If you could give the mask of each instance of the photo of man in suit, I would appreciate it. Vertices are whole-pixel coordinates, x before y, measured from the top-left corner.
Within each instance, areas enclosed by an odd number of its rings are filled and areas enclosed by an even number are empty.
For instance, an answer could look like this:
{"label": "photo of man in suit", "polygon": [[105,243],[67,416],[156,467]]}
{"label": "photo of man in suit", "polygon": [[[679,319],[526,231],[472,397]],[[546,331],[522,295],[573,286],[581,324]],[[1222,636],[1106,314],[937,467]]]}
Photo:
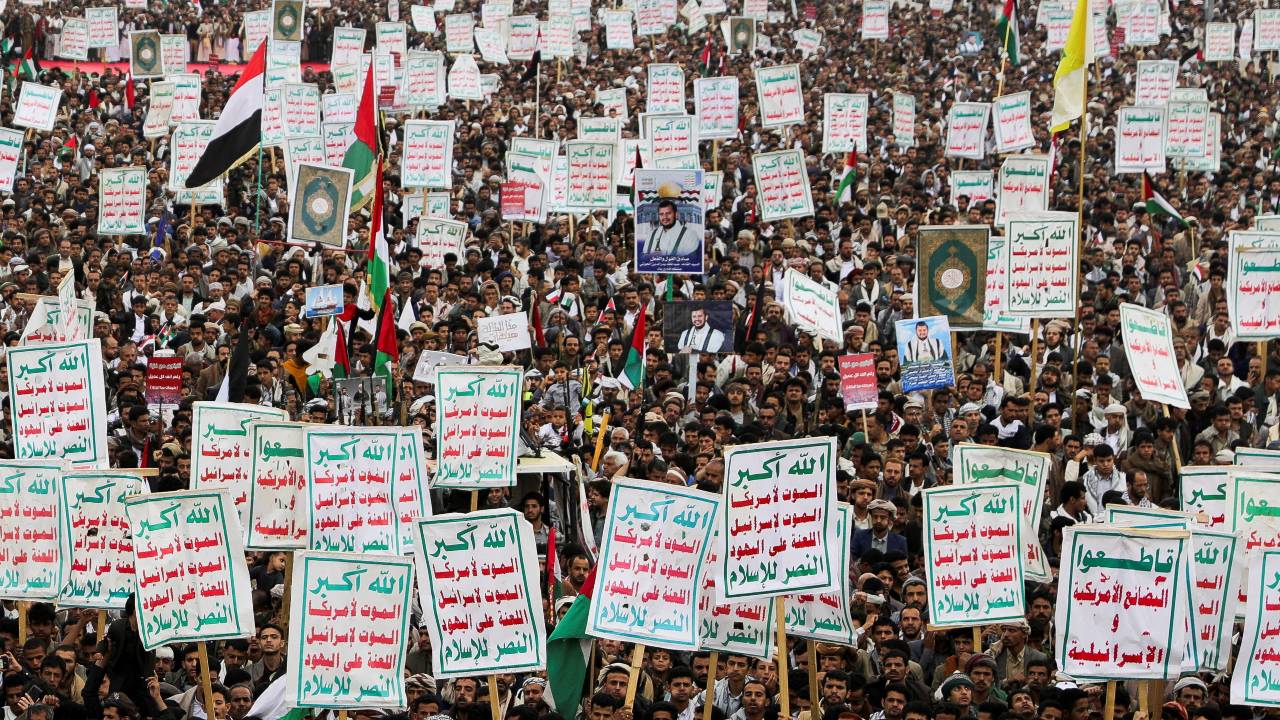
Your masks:
{"label": "photo of man in suit", "polygon": [[691,326],[682,333],[678,345],[680,352],[709,352],[713,353],[721,351],[726,339],[724,333],[712,327],[708,324],[709,315],[706,309],[702,307],[694,307],[690,315]]}

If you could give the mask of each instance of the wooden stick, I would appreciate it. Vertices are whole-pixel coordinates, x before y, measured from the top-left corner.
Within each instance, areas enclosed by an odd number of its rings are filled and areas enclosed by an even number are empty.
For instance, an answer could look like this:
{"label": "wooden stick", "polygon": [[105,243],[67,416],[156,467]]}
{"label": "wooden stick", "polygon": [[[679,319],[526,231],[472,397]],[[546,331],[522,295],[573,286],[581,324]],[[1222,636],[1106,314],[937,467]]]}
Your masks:
{"label": "wooden stick", "polygon": [[1151,713],[1158,715],[1161,711],[1164,698],[1164,680],[1143,680],[1143,690],[1151,696],[1149,701]]}
{"label": "wooden stick", "polygon": [[212,672],[208,658],[207,643],[202,641],[197,644],[201,676],[201,685],[203,696],[203,706],[205,710],[207,718],[213,719],[212,678]]}
{"label": "wooden stick", "polygon": [[[865,408],[862,411],[862,423],[864,435],[869,436],[869,429],[868,414]],[[870,441],[868,437],[863,440],[869,443]]]}
{"label": "wooden stick", "polygon": [[636,643],[632,653],[630,670],[627,689],[623,707],[632,707],[634,703],[639,681],[639,677],[644,658],[645,644]]}
{"label": "wooden stick", "polygon": [[982,635],[982,631],[980,626],[973,626],[972,630],[974,651],[975,654],[982,652],[982,646],[983,642]]}
{"label": "wooden stick", "polygon": [[498,684],[496,674],[491,674],[488,676],[489,682],[489,693],[491,713],[492,720],[502,720],[502,710],[500,704]]}
{"label": "wooden stick", "polygon": [[712,720],[712,709],[714,706],[714,689],[719,659],[719,651],[712,651],[710,657],[708,675],[706,681],[706,691],[704,695],[704,704],[702,710],[702,720]]}
{"label": "wooden stick", "polygon": [[[1180,474],[1182,466],[1182,462],[1180,456],[1180,451],[1177,442],[1177,437],[1175,436],[1174,440],[1171,444],[1171,448],[1174,456],[1175,468],[1174,466],[1175,474]],[[1162,404],[1163,414],[1167,419],[1170,415],[1168,404]]]}
{"label": "wooden stick", "polygon": [[1030,371],[1028,385],[1026,389],[1029,394],[1034,392],[1036,385],[1036,373],[1039,350],[1039,319],[1034,317],[1032,321],[1031,338],[1031,354]]}
{"label": "wooden stick", "polygon": [[479,496],[479,490],[471,490],[470,512],[475,512],[478,510]]}
{"label": "wooden stick", "polygon": [[713,171],[718,171],[719,159],[719,153],[720,141],[718,140],[713,140],[712,153],[712,157]]}
{"label": "wooden stick", "polygon": [[28,631],[28,615],[30,607],[30,601],[17,601],[18,623],[18,635],[17,642],[19,650],[24,645],[27,639]]}
{"label": "wooden stick", "polygon": [[995,332],[995,347],[994,370],[993,374],[997,383],[1003,385],[1003,380],[1002,368],[1003,358],[1002,341],[1003,335],[1001,332]]}
{"label": "wooden stick", "polygon": [[98,610],[96,627],[95,627],[97,639],[101,642],[106,639],[107,623],[107,611],[103,609]]}
{"label": "wooden stick", "polygon": [[343,709],[339,711],[338,716],[339,720],[348,720],[348,710]]}
{"label": "wooden stick", "polygon": [[1260,381],[1265,379],[1268,369],[1268,341],[1264,340],[1260,340],[1257,345],[1257,349],[1260,359],[1261,364],[1260,369]]}
{"label": "wooden stick", "polygon": [[591,467],[593,475],[598,469],[602,454],[605,439],[609,427],[610,417],[610,413],[608,409],[604,411],[601,424],[596,441]]}
{"label": "wooden stick", "polygon": [[[790,710],[789,684],[787,659],[788,655],[785,628],[785,596],[779,596],[775,598],[776,632],[776,640],[778,656],[778,672],[780,696],[780,720],[790,720]],[[708,692],[714,692],[710,688]]]}
{"label": "wooden stick", "polygon": [[1116,681],[1107,681],[1106,684],[1103,720],[1114,720],[1116,700]]}
{"label": "wooden stick", "polygon": [[280,623],[284,630],[284,636],[288,637],[288,626],[290,614],[291,598],[291,578],[293,569],[294,551],[285,551],[285,566],[283,572],[283,591],[280,615]]}
{"label": "wooden stick", "polygon": [[818,684],[818,660],[816,650],[816,641],[807,638],[807,657],[810,707],[810,720],[818,720],[821,703],[821,689]]}

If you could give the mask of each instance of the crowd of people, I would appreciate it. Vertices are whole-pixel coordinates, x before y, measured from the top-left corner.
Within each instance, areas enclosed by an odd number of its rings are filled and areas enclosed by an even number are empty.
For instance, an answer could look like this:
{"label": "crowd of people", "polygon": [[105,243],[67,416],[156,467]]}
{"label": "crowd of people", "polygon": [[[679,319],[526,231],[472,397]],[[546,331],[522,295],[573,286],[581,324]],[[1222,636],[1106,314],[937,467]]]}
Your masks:
{"label": "crowd of people", "polygon": [[[1004,3],[958,3],[945,13],[911,2],[892,7],[889,41],[862,41],[857,4],[773,2],[755,52],[729,55],[714,15],[707,30],[689,34],[684,16],[664,34],[636,38],[636,50],[605,50],[603,26],[595,23],[572,60],[481,67],[500,76],[500,87],[486,102],[451,101],[427,115],[456,121],[451,214],[470,228],[464,253],[437,266],[423,264],[399,175],[403,116],[387,115],[384,215],[351,214],[347,250],[285,245],[290,177],[277,148],[251,157],[227,175],[223,206],[176,205],[169,180],[169,139],[143,139],[149,83],[128,76],[128,30],[184,34],[202,79],[201,118],[216,119],[238,76],[247,3],[151,3],[146,10],[120,8],[120,45],[96,51],[86,67],[56,59],[62,21],[82,13],[73,3],[11,3],[3,12],[7,70],[0,117],[10,127],[20,79],[63,88],[53,131],[26,133],[12,191],[0,193],[0,327],[6,347],[18,344],[36,301],[73,273],[80,297],[97,303],[92,329],[104,352],[113,467],[155,467],[154,491],[189,486],[192,401],[215,399],[244,325],[251,363],[243,401],[284,408],[294,420],[422,425],[427,456],[434,454],[436,398],[414,372],[424,351],[437,351],[526,368],[523,422],[526,445],[592,463],[598,433],[608,436],[586,491],[591,525],[561,555],[554,604],[560,612],[589,578],[588,531],[598,539],[613,477],[635,477],[720,491],[727,445],[816,435],[839,438],[839,500],[853,504],[854,647],[791,641],[788,663],[791,714],[821,720],[1085,720],[1103,715],[1102,686],[1063,675],[1053,665],[1055,587],[1032,586],[1025,621],[984,628],[977,649],[971,631],[930,631],[918,490],[952,482],[951,448],[965,441],[1037,450],[1055,458],[1040,532],[1053,565],[1062,528],[1091,521],[1108,502],[1177,508],[1181,465],[1229,465],[1238,446],[1271,447],[1280,439],[1280,359],[1269,344],[1237,342],[1231,330],[1225,287],[1226,236],[1280,210],[1274,67],[1263,53],[1247,61],[1206,63],[1199,54],[1207,21],[1251,18],[1252,2],[1171,3],[1159,45],[1141,48],[1113,44],[1090,69],[1086,134],[1047,132],[1056,59],[1034,6],[1017,6],[1022,62],[1002,61],[994,18]],[[959,163],[943,156],[946,113],[955,101],[990,101],[997,89],[1031,92],[1037,148],[1054,156],[1050,208],[1082,213],[1082,290],[1076,318],[1043,323],[1036,344],[1027,334],[959,333],[954,388],[902,393],[894,321],[914,317],[915,245],[924,224],[995,224],[995,202],[952,198],[950,180]],[[574,140],[579,118],[604,115],[597,92],[625,87],[629,111],[623,137],[638,137],[648,63],[679,63],[694,77],[706,58],[741,82],[741,133],[736,139],[703,144],[703,165],[724,172],[720,195],[708,213],[702,275],[637,275],[633,219],[626,211],[551,217],[546,224],[504,223],[498,206],[506,153],[514,136]],[[250,553],[257,625],[253,638],[215,643],[212,697],[203,696],[195,646],[142,650],[131,610],[102,625],[96,612],[36,604],[28,606],[19,643],[18,605],[5,601],[0,629],[5,720],[122,720],[199,718],[277,720],[255,704],[286,666],[282,553]],[[777,661],[722,654],[709,689],[710,655],[648,648],[636,702],[625,704],[630,649],[613,641],[596,642],[589,691],[580,707],[551,707],[540,675],[435,679],[425,630],[408,656],[408,706],[393,717],[483,720],[497,701],[505,720],[774,720],[780,712]],[[1136,175],[1114,174],[1115,112],[1133,98],[1137,59],[1177,60],[1179,87],[1203,87],[1222,124],[1220,170],[1158,174],[1158,189],[1189,221],[1148,214]],[[310,378],[325,323],[302,314],[307,286],[343,284],[352,376],[372,374],[375,348],[364,282],[372,224],[384,226],[394,256],[392,300],[399,327],[395,392],[367,413],[341,413],[330,377]],[[1136,303],[1168,314],[1191,409],[1162,408],[1138,395],[1120,343],[1118,303]],[[751,157],[785,147],[803,151],[816,213],[792,223],[761,221]],[[302,79],[330,92],[333,27],[365,27],[389,18],[384,2],[334,0],[306,8]],[[733,352],[690,354],[664,345],[664,307],[678,300],[723,300],[732,304]],[[833,92],[869,93],[868,149],[858,155],[852,198],[835,198],[846,158],[822,152],[822,95]],[[129,165],[147,168],[148,235],[97,235],[97,173]],[[788,268],[838,289],[844,342],[822,341],[794,327],[777,298]],[[1167,682],[1160,716],[1174,720],[1248,720],[1260,714],[1228,702],[1229,675],[1188,675]],[[783,132],[760,129],[752,69],[788,61],[802,64],[806,121]],[[494,490],[483,505],[519,507],[539,534],[542,553],[548,527],[569,528],[574,498]],[[854,352],[875,352],[879,402],[870,413],[846,413],[836,358]],[[477,341],[478,318],[523,313],[536,328],[534,348],[504,353]],[[168,351],[182,358],[184,400],[166,410],[147,403],[148,360]],[[914,94],[918,115],[911,147],[894,142],[893,91]],[[645,372],[636,388],[620,380],[634,328],[643,315]],[[13,457],[8,385],[0,381],[0,454]],[[791,34],[799,26],[822,33],[817,52],[800,53]],[[409,27],[410,48],[443,49],[444,37]],[[1120,686],[1116,713],[1137,718],[1137,688]],[[545,5],[520,1],[514,11],[547,17]],[[480,12],[477,3],[458,0],[454,12]],[[465,504],[457,492],[435,507]],[[998,167],[991,156],[966,169]]]}

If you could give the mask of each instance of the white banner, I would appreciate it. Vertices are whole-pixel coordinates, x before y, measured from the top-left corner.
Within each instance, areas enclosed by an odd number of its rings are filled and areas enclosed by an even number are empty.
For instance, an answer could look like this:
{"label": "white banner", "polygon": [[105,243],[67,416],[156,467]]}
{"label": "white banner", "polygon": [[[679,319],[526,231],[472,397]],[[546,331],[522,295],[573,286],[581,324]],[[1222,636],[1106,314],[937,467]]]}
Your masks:
{"label": "white banner", "polygon": [[1025,91],[997,97],[993,102],[995,153],[1011,153],[1035,146],[1035,140],[1031,122],[1032,113],[1030,91]]}
{"label": "white banner", "polygon": [[1120,323],[1126,358],[1133,377],[1144,400],[1151,402],[1159,402],[1186,409],[1191,409],[1174,352],[1172,339],[1173,335],[1169,317],[1162,313],[1129,303],[1120,303]]}
{"label": "white banner", "polygon": [[737,76],[698,78],[694,80],[695,115],[697,119],[697,137],[701,140],[727,139],[736,137],[738,133],[739,93],[739,85]]}
{"label": "white banner", "polygon": [[869,96],[864,93],[824,93],[823,98],[823,153],[847,153],[855,149],[860,153],[867,153],[867,124],[869,112]]}
{"label": "white banner", "polygon": [[1045,155],[1012,155],[1005,158],[1000,168],[998,181],[997,224],[1004,224],[1011,217],[1019,214],[1038,213],[1048,210],[1050,163],[1049,157]]}
{"label": "white banner", "polygon": [[759,120],[762,127],[775,128],[804,122],[803,89],[799,64],[755,68],[755,78],[759,111]]}
{"label": "white banner", "polygon": [[790,322],[800,330],[837,344],[841,344],[843,337],[838,292],[825,284],[814,280],[793,268],[788,268],[786,272],[786,289],[784,297],[784,305]]}
{"label": "white banner", "polygon": [[143,167],[128,167],[124,168],[102,168],[99,172],[99,191],[98,234],[103,235],[117,235],[146,234],[145,217],[147,197],[147,169]]}
{"label": "white banner", "polygon": [[1114,172],[1118,174],[1151,172],[1164,173],[1166,166],[1165,144],[1166,130],[1166,107],[1121,107],[1117,114]]}
{"label": "white banner", "polygon": [[451,189],[453,185],[452,173],[454,125],[454,120],[409,120],[404,125],[404,142],[402,152],[401,186],[407,188]]}
{"label": "white banner", "polygon": [[990,103],[955,103],[948,114],[945,156],[950,157],[973,159],[983,159],[985,155],[985,138],[991,107]]}
{"label": "white banner", "polygon": [[813,204],[804,156],[802,150],[794,149],[765,153],[757,153],[752,156],[752,164],[757,183],[762,218],[765,222],[790,218],[805,217],[813,214]]}

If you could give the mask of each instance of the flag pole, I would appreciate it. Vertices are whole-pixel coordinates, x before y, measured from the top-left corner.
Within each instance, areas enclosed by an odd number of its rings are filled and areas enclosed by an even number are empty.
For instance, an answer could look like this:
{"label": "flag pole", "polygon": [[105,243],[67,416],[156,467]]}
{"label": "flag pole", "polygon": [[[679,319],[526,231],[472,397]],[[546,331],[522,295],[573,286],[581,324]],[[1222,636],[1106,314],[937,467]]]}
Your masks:
{"label": "flag pole", "polygon": [[[1083,75],[1084,90],[1082,111],[1080,118],[1080,146],[1077,201],[1079,233],[1077,260],[1077,273],[1079,261],[1084,255],[1086,233],[1084,207],[1084,197],[1087,133],[1089,74],[1087,68]],[[1073,356],[1073,389],[1079,390],[1079,360],[1083,344],[1081,335],[1082,321],[1082,306],[1077,302],[1075,317],[1075,346]],[[1074,396],[1072,402],[1072,433],[1076,432],[1078,425],[1078,414],[1074,410]],[[1081,285],[1085,278],[1081,275]]]}
{"label": "flag pole", "polygon": [[1003,90],[1005,78],[1004,75],[1008,57],[1007,47],[1013,23],[1016,22],[1016,4],[1015,2],[1013,15],[1006,19],[1006,26],[1004,36],[1002,39],[1000,50],[1001,61],[1000,68],[997,78],[998,84],[996,92],[996,97],[1003,95]]}
{"label": "flag pole", "polygon": [[[786,642],[785,621],[785,595],[780,595],[775,598],[776,632],[776,641],[778,656],[778,674],[779,688],[780,720],[790,720],[790,708],[788,665],[788,650]],[[713,692],[711,688],[707,689]]]}

